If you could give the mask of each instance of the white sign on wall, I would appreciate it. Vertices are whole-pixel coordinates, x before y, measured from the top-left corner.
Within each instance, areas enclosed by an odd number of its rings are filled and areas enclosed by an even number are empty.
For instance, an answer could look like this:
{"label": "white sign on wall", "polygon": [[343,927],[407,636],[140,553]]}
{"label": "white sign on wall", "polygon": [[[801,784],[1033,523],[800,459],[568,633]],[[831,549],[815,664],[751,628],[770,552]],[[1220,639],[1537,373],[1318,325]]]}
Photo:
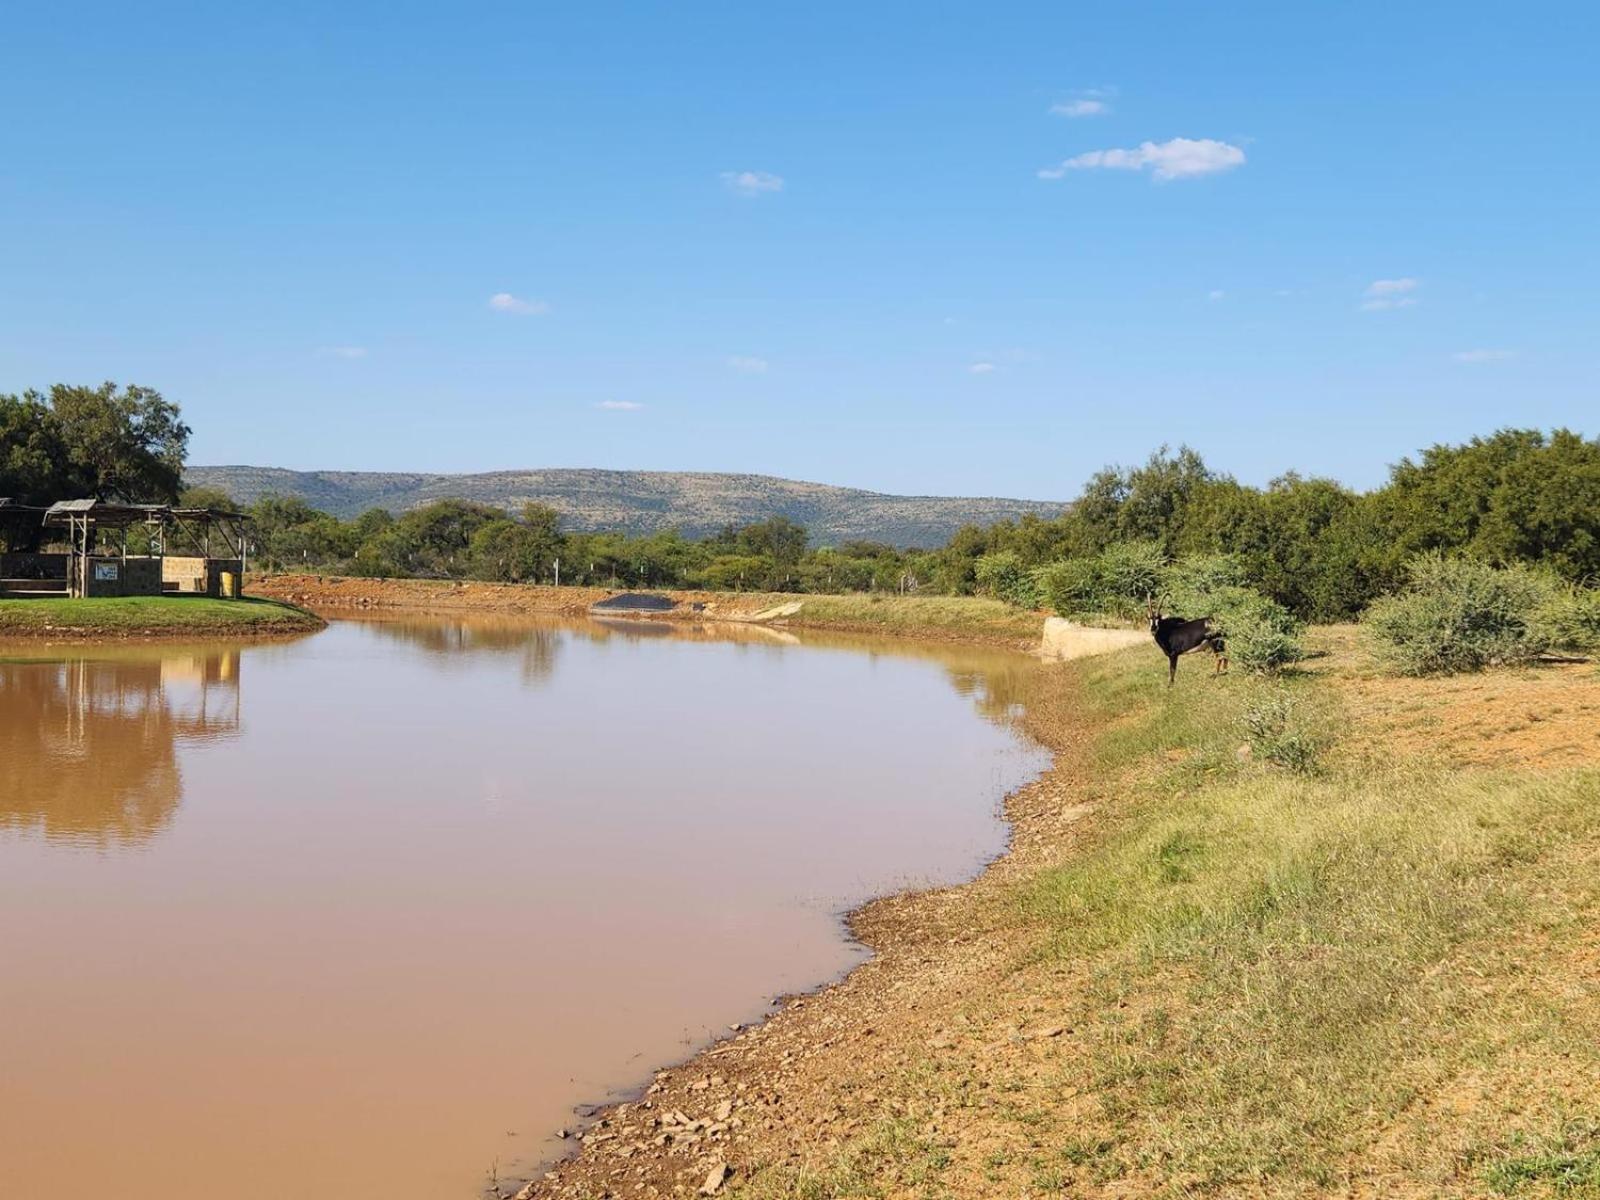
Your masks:
{"label": "white sign on wall", "polygon": [[119,579],[120,564],[115,562],[95,562],[94,567],[94,580],[99,581],[115,581]]}

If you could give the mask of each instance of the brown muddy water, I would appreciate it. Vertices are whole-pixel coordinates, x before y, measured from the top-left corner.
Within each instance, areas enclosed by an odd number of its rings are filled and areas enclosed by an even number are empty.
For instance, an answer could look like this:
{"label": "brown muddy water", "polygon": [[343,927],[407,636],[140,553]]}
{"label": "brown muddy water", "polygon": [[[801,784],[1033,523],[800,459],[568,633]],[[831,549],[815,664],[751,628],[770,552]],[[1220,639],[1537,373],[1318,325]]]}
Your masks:
{"label": "brown muddy water", "polygon": [[75,1194],[134,1200],[356,1198],[469,1200],[491,1176],[517,1181],[555,1153],[574,1106],[630,1090],[733,1023],[761,1017],[773,995],[818,985],[859,961],[838,914],[875,893],[967,877],[1004,846],[999,801],[1046,761],[1013,730],[1009,686],[1032,665],[1020,655],[869,640],[567,622],[339,621],[322,634],[289,645],[0,650],[0,1195],[16,1200]]}

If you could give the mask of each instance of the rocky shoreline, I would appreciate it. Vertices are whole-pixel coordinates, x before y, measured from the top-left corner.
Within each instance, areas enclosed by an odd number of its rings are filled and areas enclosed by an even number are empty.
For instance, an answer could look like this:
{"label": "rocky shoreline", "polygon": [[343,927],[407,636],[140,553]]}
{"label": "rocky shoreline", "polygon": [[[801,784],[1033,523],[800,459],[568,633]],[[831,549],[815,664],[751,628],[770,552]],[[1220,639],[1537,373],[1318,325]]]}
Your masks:
{"label": "rocky shoreline", "polygon": [[974,1052],[1045,1060],[1061,1047],[1069,1030],[1060,1017],[1026,1002],[1007,1006],[1027,1019],[1007,1024],[998,1043],[977,1011],[993,1001],[1017,946],[987,934],[984,913],[1018,876],[1069,855],[1093,827],[1094,806],[1082,800],[1078,767],[1087,732],[1075,709],[1063,668],[1036,667],[1023,723],[1031,736],[1056,753],[1051,767],[1004,802],[1012,833],[1007,850],[971,882],[947,888],[901,893],[872,900],[848,916],[849,931],[874,954],[842,979],[809,993],[783,998],[767,1021],[731,1030],[728,1036],[679,1064],[660,1070],[638,1095],[594,1110],[568,1136],[571,1148],[530,1179],[493,1183],[485,1194],[503,1200],[678,1197],[738,1192],[765,1168],[804,1172],[882,1126],[908,1127],[933,1144],[961,1136],[962,1114],[935,1099],[907,1097],[902,1080],[934,1058],[961,1058]]}

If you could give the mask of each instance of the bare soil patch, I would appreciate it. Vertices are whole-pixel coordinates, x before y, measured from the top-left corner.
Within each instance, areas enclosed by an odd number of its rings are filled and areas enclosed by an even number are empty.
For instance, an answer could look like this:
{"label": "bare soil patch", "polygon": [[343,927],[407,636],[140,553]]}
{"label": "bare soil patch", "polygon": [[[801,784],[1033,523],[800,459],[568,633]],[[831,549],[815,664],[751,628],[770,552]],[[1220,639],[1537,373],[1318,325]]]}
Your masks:
{"label": "bare soil patch", "polygon": [[1309,662],[1308,668],[1337,682],[1347,715],[1356,723],[1365,741],[1406,757],[1437,759],[1460,767],[1507,767],[1543,769],[1600,763],[1600,665],[1588,663],[1555,663],[1429,679],[1393,677],[1382,674],[1366,648],[1357,626],[1341,626],[1315,630],[1311,643],[1327,655]]}

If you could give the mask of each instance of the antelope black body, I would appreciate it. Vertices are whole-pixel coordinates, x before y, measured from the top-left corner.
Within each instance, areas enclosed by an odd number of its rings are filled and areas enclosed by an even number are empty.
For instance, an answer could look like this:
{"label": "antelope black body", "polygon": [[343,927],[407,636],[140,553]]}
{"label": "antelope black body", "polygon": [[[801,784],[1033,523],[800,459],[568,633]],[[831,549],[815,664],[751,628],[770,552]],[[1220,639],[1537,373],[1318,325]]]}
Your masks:
{"label": "antelope black body", "polygon": [[1150,630],[1157,645],[1167,655],[1169,662],[1169,687],[1174,682],[1179,656],[1204,647],[1210,649],[1215,657],[1214,675],[1224,673],[1228,666],[1225,642],[1221,634],[1211,629],[1213,617],[1190,619],[1163,615],[1153,603],[1149,608]]}

